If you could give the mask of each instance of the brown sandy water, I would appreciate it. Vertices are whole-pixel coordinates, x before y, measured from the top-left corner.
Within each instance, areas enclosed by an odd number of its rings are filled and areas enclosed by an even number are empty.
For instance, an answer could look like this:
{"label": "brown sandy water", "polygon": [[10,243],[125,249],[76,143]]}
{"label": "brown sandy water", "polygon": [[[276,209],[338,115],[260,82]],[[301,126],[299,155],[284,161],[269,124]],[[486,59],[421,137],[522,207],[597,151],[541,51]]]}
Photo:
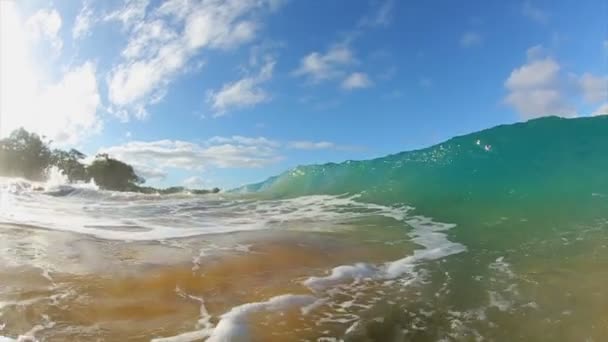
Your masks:
{"label": "brown sandy water", "polygon": [[[373,231],[360,231],[354,235],[347,227],[341,232],[310,233],[283,231],[240,233],[199,237],[161,242],[124,242],[106,241],[74,234],[5,225],[1,245],[5,256],[12,255],[15,265],[5,264],[0,271],[0,319],[4,327],[1,334],[9,336],[30,335],[45,341],[86,340],[121,341],[148,341],[152,338],[176,335],[196,329],[201,313],[201,299],[215,323],[222,314],[241,304],[264,301],[285,294],[310,294],[311,290],[301,283],[311,275],[321,275],[334,266],[362,261],[379,263],[400,258],[415,246],[407,241],[404,228],[387,228],[387,234],[403,241],[389,244],[373,239]],[[299,307],[278,312],[269,312],[250,315],[252,340],[285,340],[286,336],[308,338],[321,336],[316,327],[316,316],[301,314]]]}

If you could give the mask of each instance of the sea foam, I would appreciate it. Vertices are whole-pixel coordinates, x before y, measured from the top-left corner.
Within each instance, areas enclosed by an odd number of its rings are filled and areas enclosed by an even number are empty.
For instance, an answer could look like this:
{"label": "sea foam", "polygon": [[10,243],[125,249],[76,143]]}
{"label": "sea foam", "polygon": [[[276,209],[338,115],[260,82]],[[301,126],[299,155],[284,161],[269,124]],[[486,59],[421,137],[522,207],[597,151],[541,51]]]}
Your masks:
{"label": "sea foam", "polygon": [[436,222],[429,218],[419,216],[415,216],[404,220],[413,229],[409,234],[412,241],[424,248],[415,250],[413,254],[397,260],[380,265],[374,265],[363,263],[357,263],[353,265],[343,265],[333,268],[328,275],[320,277],[313,276],[304,281],[304,285],[315,291],[319,291],[323,289],[343,282],[361,279],[380,279],[387,280],[397,278],[407,274],[415,277],[415,267],[417,263],[426,260],[433,260],[441,258],[466,251],[466,247],[462,244],[450,241],[444,232],[456,226],[451,224]]}
{"label": "sea foam", "polygon": [[249,341],[251,337],[249,331],[247,319],[252,313],[264,311],[273,312],[278,312],[287,310],[291,308],[297,308],[309,305],[316,301],[316,297],[309,295],[301,295],[287,294],[274,297],[266,301],[249,303],[234,307],[229,311],[222,315],[217,325],[213,328],[205,328],[171,337],[154,339],[153,342],[189,342],[207,338],[206,342],[220,342],[229,341],[234,342]]}

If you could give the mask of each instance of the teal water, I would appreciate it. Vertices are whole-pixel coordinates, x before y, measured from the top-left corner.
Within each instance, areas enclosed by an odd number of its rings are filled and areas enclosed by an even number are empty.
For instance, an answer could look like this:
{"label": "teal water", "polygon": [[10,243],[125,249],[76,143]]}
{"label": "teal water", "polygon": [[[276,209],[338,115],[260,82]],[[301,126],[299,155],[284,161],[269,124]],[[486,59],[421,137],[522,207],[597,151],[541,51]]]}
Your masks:
{"label": "teal water", "polygon": [[[415,207],[415,212],[441,221],[454,223],[458,226],[448,233],[449,239],[467,246],[467,252],[454,255],[434,265],[427,292],[414,299],[404,308],[387,311],[392,318],[368,326],[363,336],[383,331],[373,339],[399,339],[397,332],[409,329],[407,339],[435,340],[460,326],[461,330],[452,337],[457,340],[558,340],[571,341],[608,339],[608,291],[603,289],[608,276],[608,151],[608,117],[569,119],[549,117],[511,125],[505,125],[454,138],[431,147],[370,160],[298,167],[266,181],[240,190],[254,191],[261,197],[286,198],[317,194],[361,194],[361,200],[387,205],[406,204]],[[424,329],[412,333],[410,314],[411,310],[427,310],[428,316],[416,315]],[[449,278],[449,293],[435,296],[447,278]]]}

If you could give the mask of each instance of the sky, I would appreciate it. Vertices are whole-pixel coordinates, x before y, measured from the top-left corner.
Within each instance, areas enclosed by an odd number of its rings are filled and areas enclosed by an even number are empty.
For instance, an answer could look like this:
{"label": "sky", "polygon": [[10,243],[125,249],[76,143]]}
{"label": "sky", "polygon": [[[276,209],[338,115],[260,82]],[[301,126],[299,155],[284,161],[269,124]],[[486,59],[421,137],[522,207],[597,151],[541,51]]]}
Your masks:
{"label": "sky", "polygon": [[91,156],[103,152],[133,165],[151,186],[230,187],[261,181],[298,165],[370,158],[428,146],[449,138],[505,123],[511,123],[548,115],[571,117],[608,114],[608,2],[603,0],[419,1],[379,0],[199,0],[18,1],[0,0],[0,137],[20,126],[45,136],[57,148],[76,148]]}

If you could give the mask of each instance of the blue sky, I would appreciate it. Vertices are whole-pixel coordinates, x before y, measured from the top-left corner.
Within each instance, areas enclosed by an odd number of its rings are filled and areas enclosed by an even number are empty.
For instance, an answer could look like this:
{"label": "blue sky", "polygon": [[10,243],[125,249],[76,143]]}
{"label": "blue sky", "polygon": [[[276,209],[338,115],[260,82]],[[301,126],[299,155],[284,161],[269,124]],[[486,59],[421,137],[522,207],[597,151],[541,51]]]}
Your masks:
{"label": "blue sky", "polygon": [[301,164],[369,158],[434,144],[450,137],[497,125],[548,115],[573,117],[608,113],[608,29],[606,25],[608,5],[605,1],[510,1],[284,0],[217,0],[119,1],[2,1],[0,134],[5,135],[19,125],[45,135],[60,147],[76,147],[90,155],[103,151],[132,164],[153,185],[219,186],[227,188],[261,180]]}

